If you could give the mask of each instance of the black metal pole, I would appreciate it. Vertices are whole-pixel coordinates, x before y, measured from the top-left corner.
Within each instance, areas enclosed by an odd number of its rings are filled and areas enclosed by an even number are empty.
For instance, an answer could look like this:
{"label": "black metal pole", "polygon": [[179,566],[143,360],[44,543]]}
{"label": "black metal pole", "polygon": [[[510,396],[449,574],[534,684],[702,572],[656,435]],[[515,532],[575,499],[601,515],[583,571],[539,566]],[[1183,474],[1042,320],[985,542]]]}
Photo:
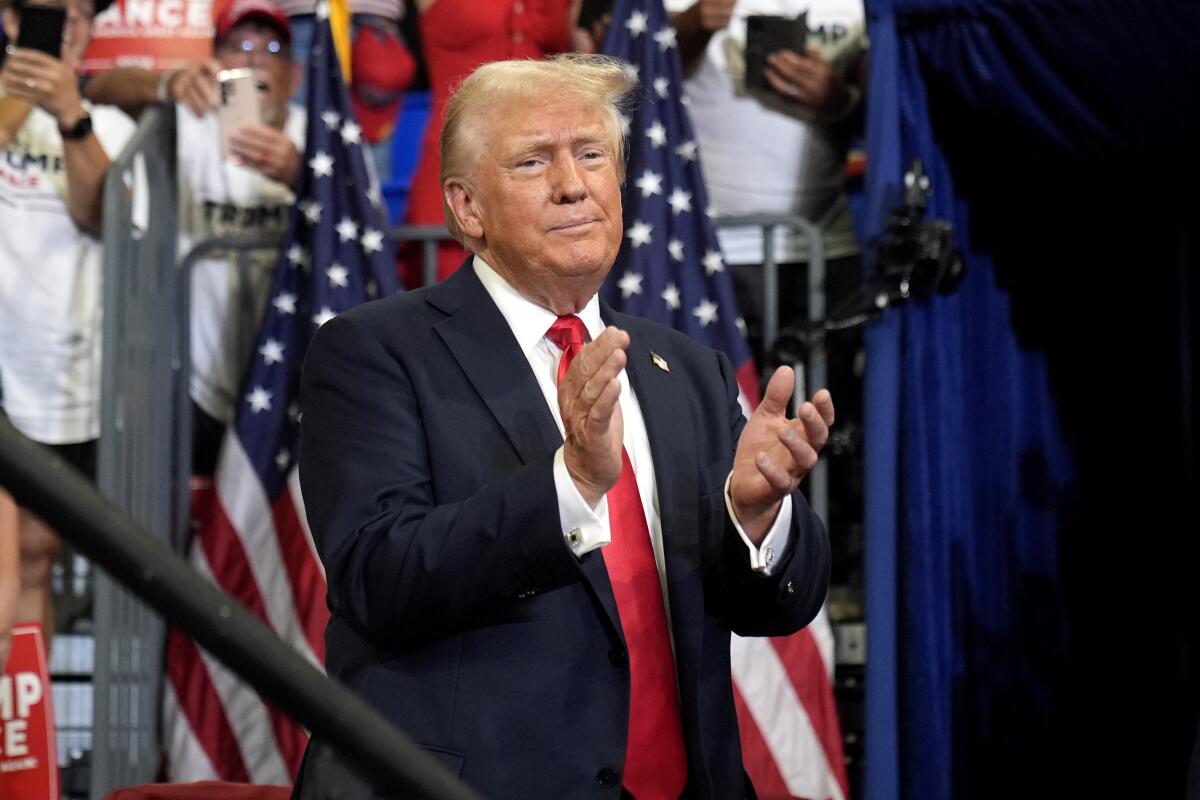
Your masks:
{"label": "black metal pole", "polygon": [[281,710],[335,748],[380,790],[397,796],[438,800],[476,800],[478,796],[357,696],[307,662],[246,609],[197,572],[165,543],[142,530],[60,457],[24,436],[0,413],[0,482],[20,505],[36,513],[81,552],[226,665]]}

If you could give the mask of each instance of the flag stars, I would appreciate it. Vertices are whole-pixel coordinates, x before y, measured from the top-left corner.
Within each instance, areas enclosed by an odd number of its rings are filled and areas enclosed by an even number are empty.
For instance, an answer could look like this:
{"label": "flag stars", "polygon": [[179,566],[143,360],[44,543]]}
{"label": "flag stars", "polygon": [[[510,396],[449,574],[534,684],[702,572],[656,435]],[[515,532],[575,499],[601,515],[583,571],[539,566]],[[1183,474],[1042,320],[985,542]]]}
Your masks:
{"label": "flag stars", "polygon": [[282,471],[286,470],[290,464],[291,460],[291,453],[285,448],[281,448],[275,457],[274,461],[278,469]]}
{"label": "flag stars", "polygon": [[351,120],[347,120],[341,128],[340,135],[343,142],[347,146],[361,143],[361,127]]}
{"label": "flag stars", "polygon": [[658,44],[660,51],[664,52],[669,49],[676,47],[676,32],[674,28],[668,25],[657,32],[653,35],[654,41]]}
{"label": "flag stars", "polygon": [[661,187],[663,176],[655,173],[647,169],[635,184],[641,191],[643,198],[648,198],[653,195],[662,193]]}
{"label": "flag stars", "polygon": [[322,212],[322,205],[314,201],[307,201],[299,204],[299,208],[307,220],[311,225],[316,225],[320,220]]}
{"label": "flag stars", "polygon": [[341,242],[351,241],[357,238],[358,234],[358,224],[348,217],[344,217],[335,228]]}
{"label": "flag stars", "polygon": [[671,239],[668,244],[668,251],[672,259],[677,262],[682,262],[684,259],[684,247],[683,242],[677,239]]}
{"label": "flag stars", "polygon": [[675,148],[675,153],[682,159],[687,162],[691,162],[696,160],[698,148],[696,142],[691,139],[682,143]]}
{"label": "flag stars", "polygon": [[296,313],[297,309],[296,303],[297,299],[296,295],[284,292],[278,295],[273,299],[272,304],[279,313],[291,315]]}
{"label": "flag stars", "polygon": [[322,326],[327,322],[334,318],[336,314],[332,309],[327,306],[323,306],[319,312],[313,316],[313,322],[318,328]]}
{"label": "flag stars", "polygon": [[638,219],[627,231],[627,235],[633,248],[636,248],[651,242],[653,226]]}
{"label": "flag stars", "polygon": [[317,3],[314,10],[316,18],[319,20],[324,20],[329,19],[330,13],[330,3],[326,0],[320,0],[322,1]]}
{"label": "flag stars", "polygon": [[674,214],[678,214],[691,211],[691,202],[692,194],[677,186],[673,191],[668,200]]}
{"label": "flag stars", "polygon": [[369,254],[382,251],[383,245],[383,232],[369,228],[365,228],[360,240],[362,248],[366,254]]}
{"label": "flag stars", "polygon": [[623,298],[627,299],[636,294],[642,294],[642,285],[643,275],[638,273],[630,272],[625,272],[618,282],[618,286],[622,294]]}
{"label": "flag stars", "polygon": [[661,147],[666,144],[666,131],[664,127],[657,119],[646,131],[646,135],[650,140],[652,144],[655,148]]}
{"label": "flag stars", "polygon": [[669,283],[660,295],[670,309],[675,310],[680,309],[681,303],[680,292],[677,286],[673,283]]}
{"label": "flag stars", "polygon": [[313,178],[318,178],[332,175],[334,162],[331,156],[323,151],[318,151],[308,163],[313,173]]}
{"label": "flag stars", "polygon": [[325,272],[331,287],[349,288],[349,283],[348,278],[350,273],[345,266],[335,263]]}
{"label": "flag stars", "polygon": [[277,363],[282,363],[284,359],[284,348],[281,342],[269,337],[260,349],[259,347],[258,353],[263,357],[264,361],[268,366]]}
{"label": "flag stars", "polygon": [[309,264],[309,254],[300,244],[296,243],[290,246],[287,252],[287,260],[292,266],[303,268]]}
{"label": "flag stars", "polygon": [[700,303],[691,313],[697,318],[702,327],[706,327],[710,324],[716,322],[718,318],[718,305],[705,297]]}
{"label": "flag stars", "polygon": [[653,86],[656,93],[660,98],[664,99],[668,98],[670,82],[667,77],[658,77],[653,82]]}
{"label": "flag stars", "polygon": [[256,414],[265,411],[269,411],[271,408],[272,393],[261,386],[256,386],[250,394],[246,395],[246,400],[250,405],[252,412]]}
{"label": "flag stars", "polygon": [[625,23],[625,27],[629,30],[631,37],[635,39],[640,35],[648,30],[648,17],[644,12],[638,11],[633,11],[629,16]]}
{"label": "flag stars", "polygon": [[340,114],[331,108],[321,113],[321,118],[327,129],[332,130],[338,127],[341,120]]}
{"label": "flag stars", "polygon": [[747,336],[748,334],[747,326],[744,318],[739,316],[735,321],[735,324],[742,336]]}
{"label": "flag stars", "polygon": [[707,275],[712,275],[717,273],[723,271],[724,267],[723,261],[721,255],[718,251],[708,250],[702,260],[705,270]]}

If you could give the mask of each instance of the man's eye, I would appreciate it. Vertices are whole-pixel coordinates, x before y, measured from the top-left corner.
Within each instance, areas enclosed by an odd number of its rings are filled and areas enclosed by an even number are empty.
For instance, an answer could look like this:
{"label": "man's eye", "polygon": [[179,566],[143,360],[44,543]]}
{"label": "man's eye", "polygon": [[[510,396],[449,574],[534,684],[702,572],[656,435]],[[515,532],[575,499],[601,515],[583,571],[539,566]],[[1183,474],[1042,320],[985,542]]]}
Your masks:
{"label": "man's eye", "polygon": [[586,160],[598,160],[604,158],[604,152],[597,150],[591,150],[585,152],[582,157]]}

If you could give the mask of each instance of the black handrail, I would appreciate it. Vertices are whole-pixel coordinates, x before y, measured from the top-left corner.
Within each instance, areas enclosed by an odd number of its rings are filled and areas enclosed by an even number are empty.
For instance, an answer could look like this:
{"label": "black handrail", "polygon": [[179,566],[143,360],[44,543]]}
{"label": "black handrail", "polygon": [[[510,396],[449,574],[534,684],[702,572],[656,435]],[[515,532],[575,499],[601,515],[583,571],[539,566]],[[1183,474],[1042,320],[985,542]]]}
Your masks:
{"label": "black handrail", "polygon": [[80,551],[164,617],[169,624],[178,627],[290,717],[333,746],[345,760],[381,790],[397,796],[435,800],[476,800],[477,795],[347,688],[329,678],[294,651],[257,618],[195,570],[163,541],[142,530],[57,454],[27,439],[0,413],[0,482],[22,506],[37,514]]}

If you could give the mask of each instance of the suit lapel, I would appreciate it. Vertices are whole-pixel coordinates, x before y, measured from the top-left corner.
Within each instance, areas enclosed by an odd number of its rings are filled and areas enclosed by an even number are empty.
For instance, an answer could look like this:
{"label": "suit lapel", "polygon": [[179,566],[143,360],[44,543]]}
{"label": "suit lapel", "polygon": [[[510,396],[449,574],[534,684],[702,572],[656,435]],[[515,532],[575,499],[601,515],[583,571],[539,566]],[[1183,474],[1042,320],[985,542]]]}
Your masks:
{"label": "suit lapel", "polygon": [[429,292],[429,302],[449,315],[436,325],[435,329],[523,461],[529,463],[557,449],[562,443],[562,438],[542,392],[506,321],[477,277],[469,258],[455,274]]}
{"label": "suit lapel", "polygon": [[[430,290],[429,302],[448,315],[435,329],[476,390],[481,399],[503,430],[524,463],[538,459],[562,446],[563,440],[543,394],[504,318],[476,275],[469,258],[454,275]],[[615,600],[601,554],[593,551],[579,561],[591,598],[612,640],[624,646]]]}

